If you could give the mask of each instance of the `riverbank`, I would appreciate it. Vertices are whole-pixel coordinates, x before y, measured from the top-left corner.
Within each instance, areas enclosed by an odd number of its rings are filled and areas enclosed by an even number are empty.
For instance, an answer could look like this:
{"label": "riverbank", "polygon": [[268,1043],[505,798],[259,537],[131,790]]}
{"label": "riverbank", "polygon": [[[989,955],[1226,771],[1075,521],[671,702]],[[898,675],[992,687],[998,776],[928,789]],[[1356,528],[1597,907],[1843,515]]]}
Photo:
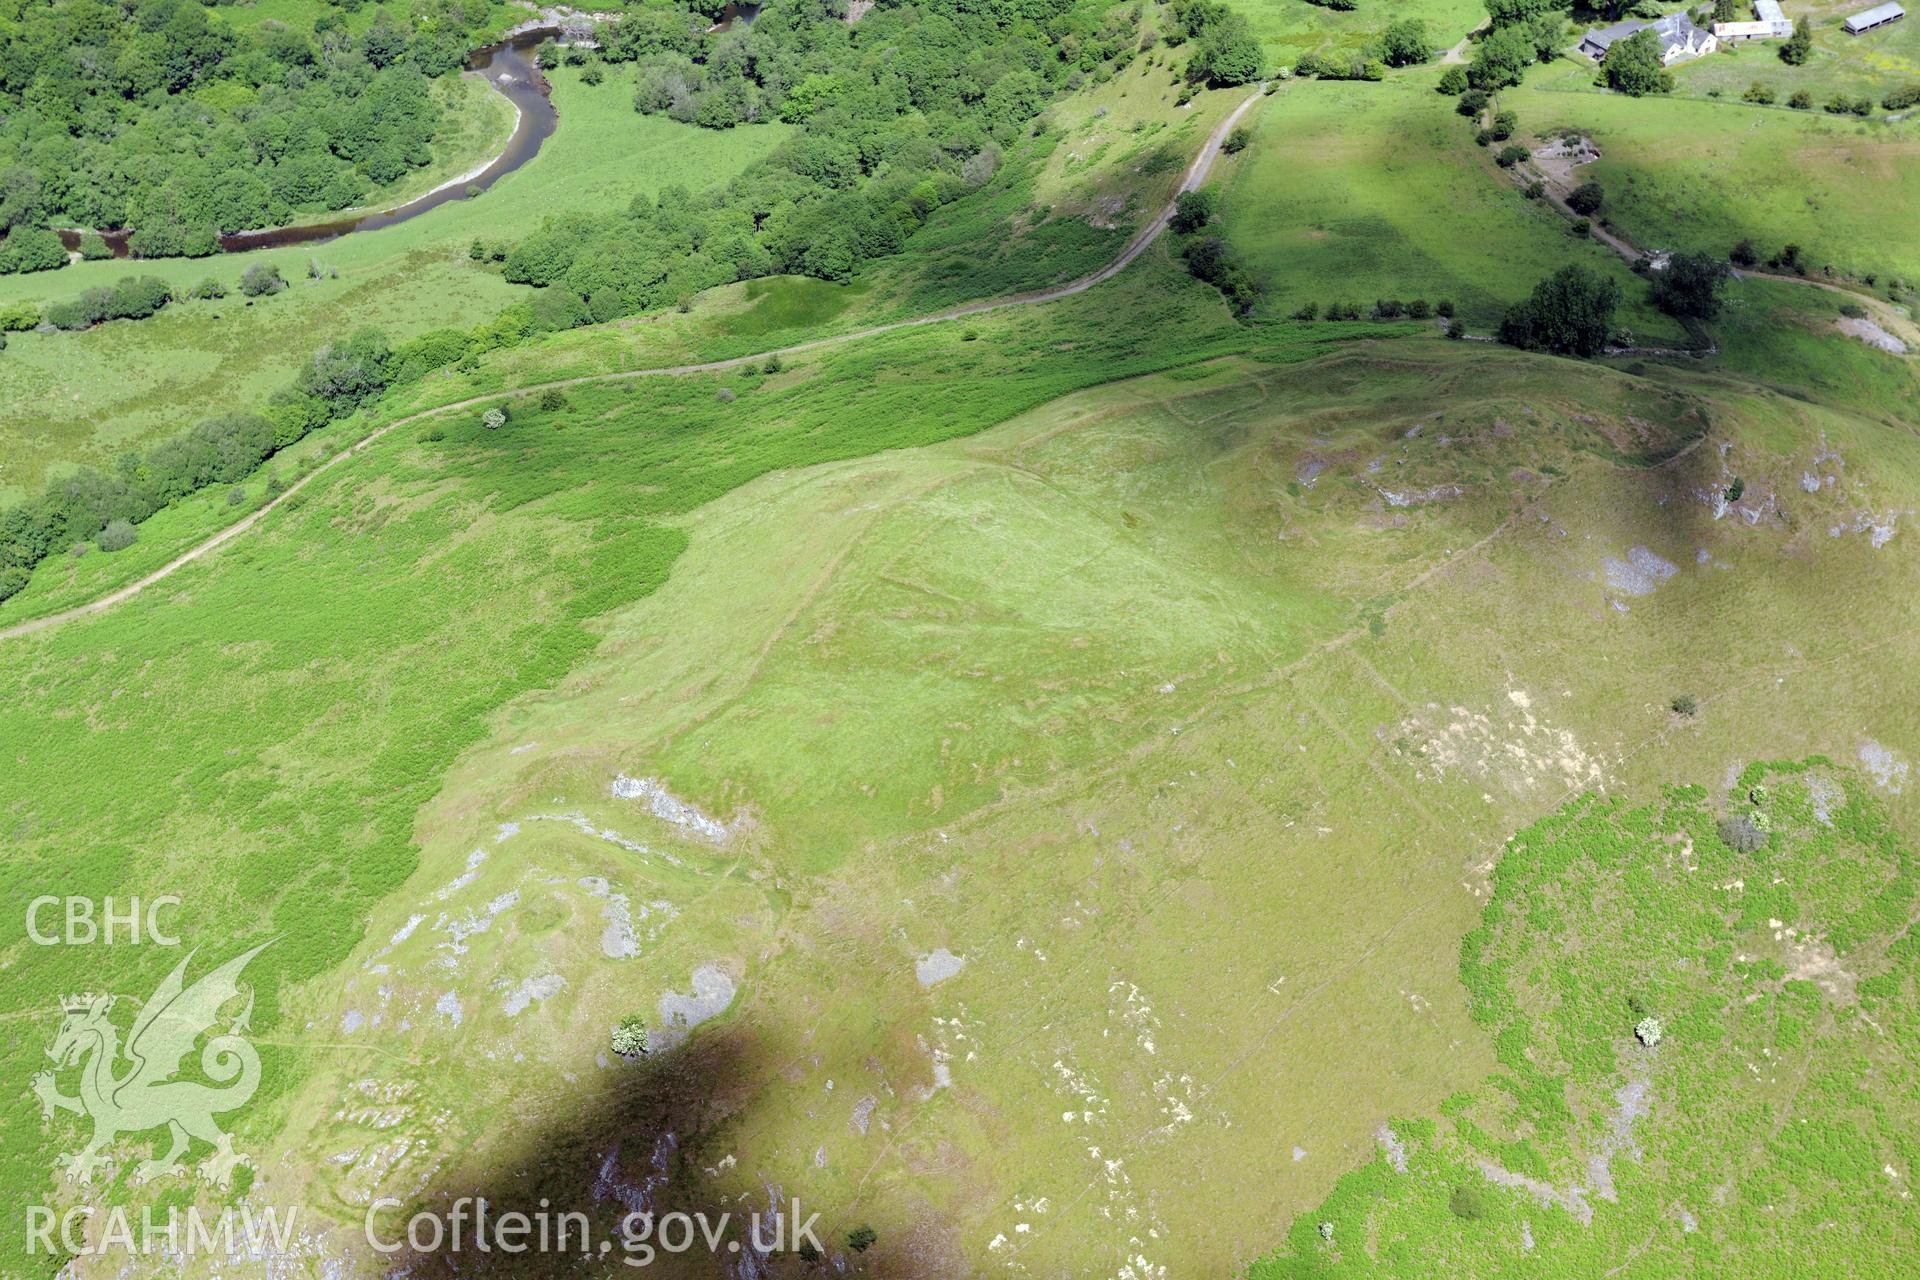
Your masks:
{"label": "riverbank", "polygon": [[[347,210],[313,221],[272,228],[224,233],[219,238],[220,251],[229,254],[296,245],[325,243],[350,235],[391,227],[427,214],[451,201],[468,198],[531,161],[557,127],[557,113],[550,100],[549,84],[535,63],[534,50],[558,29],[541,25],[469,54],[469,71],[514,107],[514,125],[503,147],[489,161],[405,201],[385,200],[370,212]],[[99,231],[117,258],[128,257],[129,228]],[[77,249],[83,232],[65,229],[59,233],[70,252]]]}

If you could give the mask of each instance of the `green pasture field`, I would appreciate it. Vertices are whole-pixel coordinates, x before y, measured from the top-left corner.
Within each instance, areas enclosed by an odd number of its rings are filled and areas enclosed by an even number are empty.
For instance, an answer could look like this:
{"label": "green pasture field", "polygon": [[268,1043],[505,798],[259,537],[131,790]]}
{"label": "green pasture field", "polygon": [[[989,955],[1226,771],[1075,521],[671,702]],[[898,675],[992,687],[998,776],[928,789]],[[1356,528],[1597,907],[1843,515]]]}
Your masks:
{"label": "green pasture field", "polygon": [[[528,293],[467,257],[472,239],[516,237],[552,215],[575,209],[604,209],[676,183],[695,187],[731,176],[779,143],[789,127],[773,124],[715,132],[633,111],[630,69],[614,69],[599,87],[582,86],[576,69],[561,68],[551,76],[562,123],[536,159],[476,199],[454,202],[404,224],[327,243],[194,260],[77,263],[59,271],[0,279],[0,304],[25,299],[44,304],[133,273],[158,275],[182,291],[213,275],[231,291],[223,301],[177,303],[149,320],[113,322],[82,333],[11,334],[0,368],[0,502],[15,500],[36,486],[49,467],[68,462],[109,460],[122,447],[170,435],[206,415],[247,408],[290,380],[297,366],[328,340],[372,324],[397,341],[435,327],[472,325]],[[242,270],[257,261],[273,262],[293,287],[249,305],[234,288]],[[310,261],[323,268],[320,280],[308,279]]]}
{"label": "green pasture field", "polygon": [[[1536,282],[1571,261],[1619,279],[1626,297],[1620,320],[1645,340],[1679,340],[1676,326],[1644,303],[1646,289],[1611,250],[1574,236],[1568,222],[1542,203],[1529,202],[1473,141],[1473,130],[1432,87],[1431,73],[1368,84],[1293,81],[1259,109],[1253,145],[1227,165],[1221,176],[1224,231],[1264,290],[1257,315],[1287,316],[1306,303],[1354,302],[1364,308],[1380,298],[1452,300],[1473,332],[1489,332],[1509,304],[1527,294]],[[1520,106],[1523,130],[1545,125],[1524,105]]]}
{"label": "green pasture field", "polygon": [[1336,50],[1358,51],[1377,37],[1389,22],[1408,17],[1426,21],[1436,51],[1448,49],[1485,21],[1486,11],[1480,0],[1414,0],[1410,3],[1381,4],[1376,0],[1364,0],[1356,9],[1341,11],[1310,4],[1303,0],[1231,0],[1232,7],[1245,14],[1269,55],[1279,66],[1290,66],[1305,52]]}
{"label": "green pasture field", "polygon": [[1569,127],[1591,134],[1603,158],[1582,171],[1601,183],[1610,201],[1603,213],[1638,243],[1650,247],[1705,248],[1724,253],[1741,238],[1750,238],[1768,255],[1790,242],[1801,245],[1810,264],[1862,280],[1871,275],[1882,289],[1896,279],[1912,290],[1920,280],[1920,169],[1920,132],[1911,124],[1895,125],[1727,101],[1561,93],[1532,84],[1502,95],[1531,136]]}

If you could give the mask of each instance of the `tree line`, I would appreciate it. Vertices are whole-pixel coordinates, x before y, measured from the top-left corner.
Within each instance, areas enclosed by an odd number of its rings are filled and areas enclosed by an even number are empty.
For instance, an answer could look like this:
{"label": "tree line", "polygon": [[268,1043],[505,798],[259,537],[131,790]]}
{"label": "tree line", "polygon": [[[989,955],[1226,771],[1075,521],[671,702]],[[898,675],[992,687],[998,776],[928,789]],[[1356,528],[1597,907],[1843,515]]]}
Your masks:
{"label": "tree line", "polygon": [[227,414],[204,419],[183,434],[143,449],[128,449],[107,469],[85,466],[47,482],[41,493],[0,513],[0,601],[24,588],[34,568],[48,556],[101,537],[112,525],[116,532],[102,547],[123,546],[131,539],[118,528],[137,525],[174,501],[211,485],[237,483],[278,452],[335,418],[344,417],[379,395],[389,383],[393,353],[386,338],[378,330],[364,329],[315,353],[291,384],[274,393],[260,412]]}
{"label": "tree line", "polygon": [[863,262],[897,252],[937,209],[989,183],[1009,148],[1058,94],[1113,75],[1139,53],[1141,5],[1100,0],[946,0],[880,5],[851,25],[830,0],[785,0],[764,10],[750,27],[709,34],[702,14],[673,5],[650,5],[598,28],[602,59],[636,63],[636,109],[711,128],[778,119],[797,128],[774,153],[726,184],[695,195],[677,188],[619,209],[555,219],[511,246],[490,246],[507,279],[565,293],[568,299],[543,302],[549,313],[595,323],[677,302],[713,285],[784,272],[846,281]]}
{"label": "tree line", "polygon": [[133,253],[148,257],[211,254],[219,234],[286,224],[301,214],[341,209],[431,160],[430,146],[443,122],[428,82],[462,67],[470,43],[499,23],[501,10],[488,0],[421,0],[402,21],[380,10],[358,31],[361,0],[330,0],[304,30],[271,20],[243,28],[223,9],[192,0],[52,0],[0,6],[0,232],[0,272],[62,266],[49,227],[128,227]]}

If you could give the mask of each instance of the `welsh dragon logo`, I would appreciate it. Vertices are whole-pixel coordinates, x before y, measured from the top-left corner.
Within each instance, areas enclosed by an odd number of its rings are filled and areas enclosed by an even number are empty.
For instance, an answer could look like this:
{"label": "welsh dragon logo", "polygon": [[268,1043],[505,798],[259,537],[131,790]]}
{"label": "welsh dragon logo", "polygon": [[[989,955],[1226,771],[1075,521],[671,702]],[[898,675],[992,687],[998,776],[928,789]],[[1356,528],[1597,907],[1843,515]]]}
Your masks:
{"label": "welsh dragon logo", "polygon": [[[200,1139],[215,1148],[207,1169],[218,1186],[229,1186],[236,1166],[250,1163],[213,1117],[246,1105],[260,1084],[261,1064],[256,1050],[244,1037],[254,1002],[249,988],[244,1008],[203,1046],[199,1067],[212,1085],[178,1079],[189,1051],[218,1022],[221,1008],[241,994],[240,974],[268,943],[260,945],[186,986],[184,980],[191,952],[141,1007],[123,1046],[110,1014],[118,997],[89,995],[63,1000],[64,1021],[49,1054],[57,1068],[37,1074],[32,1085],[48,1118],[61,1109],[91,1118],[94,1133],[83,1147],[60,1158],[61,1167],[74,1181],[88,1182],[117,1138],[165,1127],[171,1146],[160,1158],[144,1160],[134,1172],[142,1181],[178,1172],[191,1140]],[[60,1093],[57,1075],[77,1068],[80,1072],[77,1097]]]}

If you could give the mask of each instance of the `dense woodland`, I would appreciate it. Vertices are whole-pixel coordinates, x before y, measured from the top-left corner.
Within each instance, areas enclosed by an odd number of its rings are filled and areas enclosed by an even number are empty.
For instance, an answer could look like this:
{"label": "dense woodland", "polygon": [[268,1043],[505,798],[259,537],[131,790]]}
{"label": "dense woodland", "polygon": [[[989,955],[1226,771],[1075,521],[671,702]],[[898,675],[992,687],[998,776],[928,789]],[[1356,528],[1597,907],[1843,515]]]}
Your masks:
{"label": "dense woodland", "polygon": [[798,126],[797,134],[765,161],[724,187],[695,195],[677,189],[624,209],[554,221],[511,247],[491,246],[510,280],[563,289],[579,322],[599,321],[675,302],[716,284],[784,271],[845,280],[862,261],[897,252],[934,210],[988,182],[1011,146],[1056,95],[1125,66],[1139,49],[1143,6],[1086,0],[937,0],[875,7],[854,24],[830,0],[783,0],[765,9],[752,27],[707,34],[704,16],[678,7],[649,6],[600,27],[601,59],[637,63],[636,109],[715,128],[777,119]]}
{"label": "dense woodland", "polygon": [[212,254],[217,233],[285,224],[301,214],[343,208],[430,160],[429,145],[441,123],[428,81],[459,69],[477,34],[502,22],[490,0],[420,0],[403,19],[352,0],[323,7],[309,31],[252,17],[236,5],[210,6],[192,0],[0,0],[0,226],[21,243],[0,246],[0,271],[44,269],[62,263],[45,252],[44,238],[18,234],[51,227],[131,227],[133,252],[145,256]]}

